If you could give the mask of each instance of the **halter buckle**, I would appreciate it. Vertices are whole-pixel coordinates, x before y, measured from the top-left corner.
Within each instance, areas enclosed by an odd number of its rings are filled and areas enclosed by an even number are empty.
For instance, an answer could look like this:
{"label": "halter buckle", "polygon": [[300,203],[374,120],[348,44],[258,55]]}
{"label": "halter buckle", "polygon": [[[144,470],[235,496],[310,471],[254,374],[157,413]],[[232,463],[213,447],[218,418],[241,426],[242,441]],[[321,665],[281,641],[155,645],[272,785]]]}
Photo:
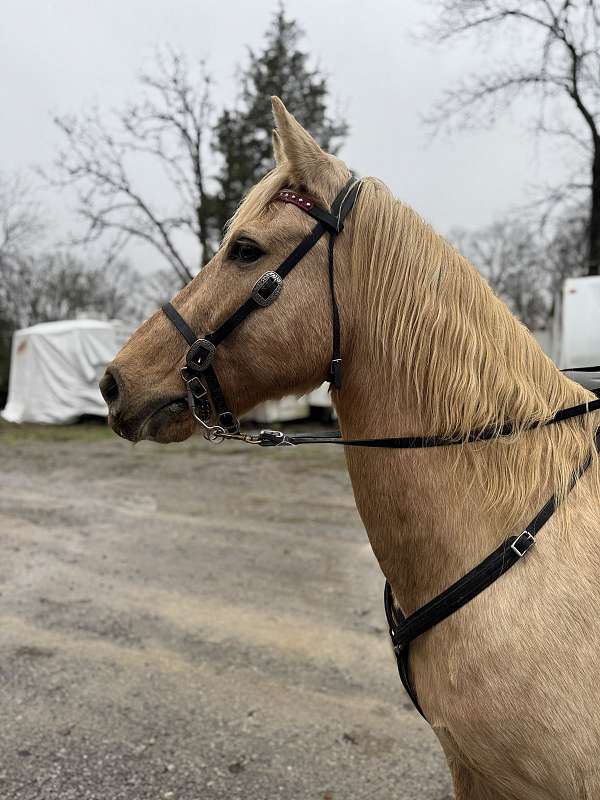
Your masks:
{"label": "halter buckle", "polygon": [[251,292],[251,296],[255,303],[262,307],[267,307],[278,297],[282,289],[283,279],[279,274],[273,271],[267,271],[257,280]]}
{"label": "halter buckle", "polygon": [[524,556],[532,545],[535,543],[535,538],[528,530],[524,530],[514,541],[510,546],[511,550],[520,558]]}
{"label": "halter buckle", "polygon": [[188,405],[193,417],[199,422],[203,424],[211,416],[211,406],[208,397],[208,393],[204,385],[198,375],[194,375],[192,371],[185,367],[181,369],[181,375],[186,385]]}
{"label": "halter buckle", "polygon": [[237,417],[231,411],[227,411],[219,414],[218,419],[219,426],[223,428],[228,434],[235,434],[239,433],[240,427],[240,423]]}
{"label": "halter buckle", "polygon": [[186,355],[186,363],[189,369],[195,372],[201,372],[207,369],[213,361],[216,350],[215,345],[206,338],[202,338],[196,340],[190,347]]}

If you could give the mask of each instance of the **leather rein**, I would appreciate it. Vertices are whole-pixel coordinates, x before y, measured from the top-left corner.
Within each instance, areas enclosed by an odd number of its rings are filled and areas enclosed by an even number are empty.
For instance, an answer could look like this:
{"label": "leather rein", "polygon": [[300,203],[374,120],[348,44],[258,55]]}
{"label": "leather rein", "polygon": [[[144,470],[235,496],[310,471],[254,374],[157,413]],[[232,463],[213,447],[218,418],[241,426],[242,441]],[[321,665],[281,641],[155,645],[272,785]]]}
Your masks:
{"label": "leather rein", "polygon": [[[416,449],[456,445],[491,440],[511,435],[518,429],[513,422],[472,432],[463,437],[418,436],[359,439],[344,439],[340,432],[289,434],[275,430],[262,430],[257,433],[242,433],[237,416],[230,411],[213,365],[217,346],[254,311],[270,306],[281,295],[284,279],[325,234],[329,234],[328,255],[329,284],[332,308],[332,356],[327,380],[338,390],[342,387],[342,366],[340,321],[334,286],[334,247],[337,236],[342,233],[344,220],[353,208],[360,190],[360,181],[351,177],[338,194],[328,212],[297,191],[282,188],[273,199],[294,205],[317,221],[313,229],[274,271],[267,271],[258,279],[246,301],[214,331],[199,337],[170,302],[161,308],[189,346],[181,374],[185,383],[190,410],[209,441],[220,442],[229,439],[265,447],[319,444],[398,449]],[[554,494],[522,532],[506,538],[498,548],[456,582],[406,618],[395,603],[389,581],[385,582],[384,603],[391,639],[401,680],[418,711],[424,717],[411,679],[409,667],[409,646],[412,641],[451,615],[483,591],[529,552],[539,531],[557,509],[560,500]],[[553,417],[518,428],[519,432],[555,424],[600,410],[600,390],[596,390],[597,399],[560,410]],[[593,462],[591,451],[584,462],[572,474],[569,493]],[[600,372],[600,366],[562,370],[568,372]],[[600,451],[600,429],[594,440],[595,451]]]}

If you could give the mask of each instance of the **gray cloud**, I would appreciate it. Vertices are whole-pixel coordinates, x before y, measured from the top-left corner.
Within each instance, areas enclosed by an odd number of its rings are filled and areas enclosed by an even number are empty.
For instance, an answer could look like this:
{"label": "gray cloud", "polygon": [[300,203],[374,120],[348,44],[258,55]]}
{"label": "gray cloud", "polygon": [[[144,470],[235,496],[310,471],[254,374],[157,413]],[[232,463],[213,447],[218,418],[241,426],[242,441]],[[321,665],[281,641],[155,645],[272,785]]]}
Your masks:
{"label": "gray cloud", "polygon": [[[375,0],[369,4],[355,0],[286,0],[287,13],[299,20],[307,33],[306,46],[329,77],[334,99],[351,124],[351,135],[342,155],[360,174],[373,174],[384,180],[397,195],[413,206],[443,232],[454,226],[471,227],[487,223],[505,208],[526,201],[528,185],[558,177],[565,168],[558,159],[538,156],[533,137],[526,135],[517,121],[508,116],[490,132],[459,134],[430,143],[420,117],[432,107],[444,86],[472,69],[483,56],[457,47],[445,52],[424,45],[412,35],[426,13],[422,0]],[[115,107],[136,94],[135,73],[150,60],[156,45],[171,43],[192,58],[206,58],[217,81],[215,97],[218,104],[230,102],[236,93],[235,70],[248,45],[259,46],[276,1],[232,2],[209,0],[57,0],[3,0],[0,33],[0,107],[2,111],[0,170],[11,170],[51,161],[58,139],[50,118],[51,112],[77,112],[94,102],[103,108]],[[49,197],[59,225],[68,224],[70,198]]]}

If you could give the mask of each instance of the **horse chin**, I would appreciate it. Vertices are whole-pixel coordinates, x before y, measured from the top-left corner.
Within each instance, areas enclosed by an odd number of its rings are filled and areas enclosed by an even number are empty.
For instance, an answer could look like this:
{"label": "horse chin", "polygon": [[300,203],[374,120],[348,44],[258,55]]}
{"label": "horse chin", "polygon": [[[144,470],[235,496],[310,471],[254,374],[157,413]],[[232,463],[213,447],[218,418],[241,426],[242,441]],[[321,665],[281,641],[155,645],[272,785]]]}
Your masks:
{"label": "horse chin", "polygon": [[180,442],[190,437],[194,431],[195,424],[188,407],[186,400],[177,400],[156,410],[142,425],[137,436],[138,441],[143,439],[161,443]]}

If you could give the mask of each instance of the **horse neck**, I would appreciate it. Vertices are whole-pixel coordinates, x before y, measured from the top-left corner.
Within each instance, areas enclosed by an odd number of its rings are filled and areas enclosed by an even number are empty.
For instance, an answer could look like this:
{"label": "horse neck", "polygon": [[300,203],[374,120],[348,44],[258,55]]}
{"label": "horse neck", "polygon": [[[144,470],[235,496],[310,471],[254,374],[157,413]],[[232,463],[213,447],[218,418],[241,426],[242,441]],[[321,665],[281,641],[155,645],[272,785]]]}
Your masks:
{"label": "horse neck", "polygon": [[[342,433],[349,438],[463,433],[510,419],[525,424],[535,418],[547,418],[560,407],[579,402],[589,394],[561,376],[530,337],[476,275],[450,275],[437,307],[414,287],[407,287],[405,295],[422,316],[418,319],[402,305],[403,296],[388,292],[388,298],[399,305],[381,312],[405,322],[407,329],[399,333],[415,339],[398,343],[398,330],[388,324],[378,327],[371,310],[378,300],[368,296],[368,279],[354,283],[348,275],[342,305],[354,309],[345,346],[344,386],[336,402]],[[457,579],[498,545],[504,537],[521,529],[558,484],[564,483],[589,444],[565,440],[565,431],[556,426],[519,436],[511,444],[495,443],[414,450],[346,448],[346,456],[357,504],[377,558],[406,614]],[[547,459],[557,445],[565,450],[564,467],[548,468]],[[474,283],[466,303],[459,304],[451,292],[465,292],[465,279]],[[473,269],[456,254],[457,263],[446,264],[446,271]],[[480,327],[494,320],[494,336],[482,336]],[[376,251],[376,229],[364,251]],[[365,276],[370,265],[353,265]],[[410,279],[410,263],[403,274]],[[461,314],[460,320],[452,320],[452,314]]]}

